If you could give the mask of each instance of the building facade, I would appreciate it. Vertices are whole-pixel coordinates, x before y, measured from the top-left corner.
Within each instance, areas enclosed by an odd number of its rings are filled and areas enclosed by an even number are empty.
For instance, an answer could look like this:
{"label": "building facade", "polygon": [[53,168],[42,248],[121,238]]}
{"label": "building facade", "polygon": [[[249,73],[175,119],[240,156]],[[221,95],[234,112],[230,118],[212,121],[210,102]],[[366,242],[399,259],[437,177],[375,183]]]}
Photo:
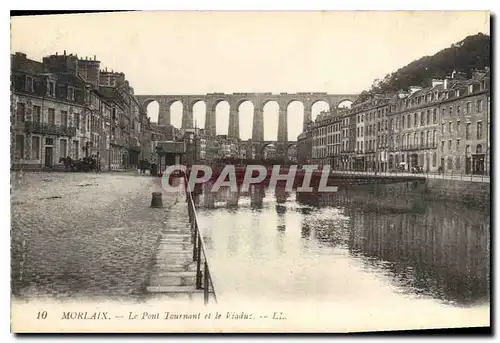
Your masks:
{"label": "building facade", "polygon": [[399,170],[412,171],[417,167],[425,172],[437,172],[463,174],[490,174],[490,70],[474,71],[470,80],[458,72],[443,80],[433,80],[431,86],[424,88],[417,86],[409,87],[408,91],[402,91],[390,94],[375,94],[365,98],[362,102],[354,102],[348,111],[336,110],[320,113],[314,122],[310,123],[298,138],[298,163],[328,164],[335,170],[378,171],[382,172]]}
{"label": "building facade", "polygon": [[140,159],[149,155],[151,151],[151,124],[144,109],[140,105],[123,73],[114,73],[100,70],[100,62],[95,58],[82,58],[65,52],[61,55],[57,54],[44,57],[42,62],[28,59],[25,53],[11,54],[11,168],[40,169],[63,168],[63,158],[79,159],[92,156],[99,157],[101,169],[119,169],[136,168]]}

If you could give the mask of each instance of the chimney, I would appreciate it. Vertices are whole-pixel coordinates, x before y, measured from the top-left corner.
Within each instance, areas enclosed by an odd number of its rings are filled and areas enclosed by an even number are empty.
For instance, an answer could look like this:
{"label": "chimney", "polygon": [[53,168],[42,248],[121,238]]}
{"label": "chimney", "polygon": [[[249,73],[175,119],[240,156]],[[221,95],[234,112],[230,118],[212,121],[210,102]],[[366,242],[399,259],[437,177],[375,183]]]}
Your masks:
{"label": "chimney", "polygon": [[64,50],[64,56],[66,56],[66,50]]}
{"label": "chimney", "polygon": [[58,52],[56,52],[55,55],[58,56]]}
{"label": "chimney", "polygon": [[452,80],[454,78],[455,78],[456,73],[456,69],[455,71],[454,69],[451,75]]}
{"label": "chimney", "polygon": [[448,89],[448,79],[444,79],[443,88],[444,89]]}
{"label": "chimney", "polygon": [[96,55],[94,55],[94,61],[96,61]]}

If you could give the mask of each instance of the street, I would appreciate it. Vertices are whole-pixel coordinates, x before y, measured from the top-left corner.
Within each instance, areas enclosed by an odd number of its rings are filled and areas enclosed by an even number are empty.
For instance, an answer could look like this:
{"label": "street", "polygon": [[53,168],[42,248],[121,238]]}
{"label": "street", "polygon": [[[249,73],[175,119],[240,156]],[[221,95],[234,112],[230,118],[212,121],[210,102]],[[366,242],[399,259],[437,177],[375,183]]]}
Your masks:
{"label": "street", "polygon": [[168,206],[173,203],[175,195],[163,194],[163,209],[150,208],[151,192],[159,190],[153,178],[130,173],[87,174],[83,173],[28,173],[21,175],[12,173],[11,178],[11,246],[12,288],[13,294],[40,298],[44,296],[66,297],[79,296],[96,296],[119,297],[142,293],[146,285],[151,259],[154,254],[155,244],[164,225]]}

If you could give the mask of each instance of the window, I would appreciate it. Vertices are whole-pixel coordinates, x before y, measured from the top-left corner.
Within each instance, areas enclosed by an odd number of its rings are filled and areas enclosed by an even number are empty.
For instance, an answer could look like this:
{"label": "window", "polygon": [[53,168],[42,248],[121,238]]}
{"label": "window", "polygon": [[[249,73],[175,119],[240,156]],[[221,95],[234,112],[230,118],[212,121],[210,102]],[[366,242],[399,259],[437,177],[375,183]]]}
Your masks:
{"label": "window", "polygon": [[452,122],[451,121],[447,124],[449,124],[448,127],[449,125],[449,130],[448,130],[450,135],[451,133],[452,135],[453,130],[452,126]]}
{"label": "window", "polygon": [[483,138],[483,135],[482,122],[478,121],[477,124],[477,139],[479,140]]}
{"label": "window", "polygon": [[471,131],[470,133],[471,127],[471,123],[467,123],[466,126],[466,140],[470,140],[471,138],[470,139]]}
{"label": "window", "polygon": [[450,140],[452,139],[448,140],[448,151],[451,152],[452,148],[452,140]]}
{"label": "window", "polygon": [[19,159],[24,159],[24,135],[16,135],[16,157]]}
{"label": "window", "polygon": [[421,132],[420,137],[420,145],[423,146],[424,144],[424,132]]}
{"label": "window", "polygon": [[67,155],[67,141],[65,139],[61,139],[60,142],[60,157],[66,157]]}
{"label": "window", "polygon": [[68,100],[73,101],[74,99],[74,88],[72,87],[68,87]]}
{"label": "window", "polygon": [[457,171],[460,171],[461,164],[460,161],[461,157],[460,156],[456,156],[455,163],[455,167]]}
{"label": "window", "polygon": [[471,102],[467,102],[466,107],[466,114],[470,114],[472,112],[471,108],[472,104]]}
{"label": "window", "polygon": [[435,167],[437,163],[437,156],[436,152],[433,152],[432,162],[432,166]]}
{"label": "window", "polygon": [[477,100],[476,105],[476,111],[478,112],[482,112],[482,106],[483,108],[482,103],[483,103],[482,100]]}
{"label": "window", "polygon": [[19,103],[18,101],[17,106],[17,122],[24,122],[25,120],[25,104],[23,103]]}
{"label": "window", "polygon": [[450,170],[454,169],[453,168],[453,161],[451,156],[449,156],[447,160],[448,160],[448,165],[447,169]]}
{"label": "window", "polygon": [[456,142],[456,152],[459,152],[460,146],[460,139],[457,139]]}
{"label": "window", "polygon": [[[420,125],[423,126],[425,125],[425,119],[424,112],[421,112],[420,117]],[[430,113],[428,112],[427,112],[428,114]]]}
{"label": "window", "polygon": [[456,111],[457,116],[460,115],[460,105],[457,105],[457,113]]}
{"label": "window", "polygon": [[54,125],[55,123],[55,109],[53,108],[49,108],[48,111],[48,122],[50,125]]}
{"label": "window", "polygon": [[414,138],[413,143],[415,148],[418,147],[418,137],[417,133],[414,133]]}
{"label": "window", "polygon": [[55,96],[55,82],[53,81],[49,81],[48,84],[48,95],[51,96]]}
{"label": "window", "polygon": [[449,113],[451,116],[453,112],[453,108],[451,105],[449,108]]}
{"label": "window", "polygon": [[402,129],[404,129],[406,124],[406,119],[405,121],[406,117],[404,115],[402,118]]}
{"label": "window", "polygon": [[80,117],[78,113],[75,113],[74,116],[74,127],[75,125],[76,129],[79,129],[80,127]]}
{"label": "window", "polygon": [[[445,116],[445,108],[442,108],[441,113],[441,119],[443,120]],[[436,121],[433,123],[435,124],[438,122]]]}
{"label": "window", "polygon": [[427,148],[430,145],[431,141],[431,132],[429,131],[427,131],[425,145],[426,143]]}
{"label": "window", "polygon": [[418,124],[418,112],[414,114],[414,126],[416,127]]}
{"label": "window", "polygon": [[441,132],[443,135],[445,132],[445,123],[442,123]]}
{"label": "window", "polygon": [[437,130],[435,130],[433,131],[432,146],[435,147],[437,146]]}
{"label": "window", "polygon": [[67,111],[61,111],[61,126],[65,128],[69,127],[68,126],[68,118]]}
{"label": "window", "polygon": [[456,127],[457,129],[457,133],[460,133],[461,131],[461,125],[460,120],[457,120]]}
{"label": "window", "polygon": [[32,139],[32,153],[31,155],[32,159],[36,159],[35,160],[40,158],[40,137],[36,136],[33,136]]}
{"label": "window", "polygon": [[444,153],[444,148],[445,142],[443,141],[441,141],[441,152]]}
{"label": "window", "polygon": [[26,91],[31,92],[33,92],[33,78],[30,76],[26,76]]}
{"label": "window", "polygon": [[40,122],[41,120],[41,110],[40,106],[33,106],[33,122]]}
{"label": "window", "polygon": [[[429,109],[427,112],[427,125],[430,125],[431,123],[431,112]],[[435,113],[435,108],[434,111]]]}

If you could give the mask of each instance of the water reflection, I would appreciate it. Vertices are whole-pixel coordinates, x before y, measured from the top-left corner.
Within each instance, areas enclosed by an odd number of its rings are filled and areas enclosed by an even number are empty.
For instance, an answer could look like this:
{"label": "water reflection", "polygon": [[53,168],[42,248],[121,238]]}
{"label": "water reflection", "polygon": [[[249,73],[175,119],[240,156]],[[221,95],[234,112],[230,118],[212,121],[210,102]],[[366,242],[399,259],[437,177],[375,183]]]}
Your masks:
{"label": "water reflection", "polygon": [[[231,192],[225,188],[213,193],[206,190],[197,198],[201,217],[207,226],[212,226],[208,232],[214,242],[209,249],[223,261],[226,257],[237,256],[239,264],[253,264],[261,260],[263,270],[256,276],[267,279],[267,291],[275,285],[275,292],[283,294],[287,288],[303,291],[312,287],[318,293],[318,286],[311,285],[315,276],[309,274],[321,269],[314,261],[335,265],[344,252],[353,263],[361,263],[365,272],[377,275],[385,282],[388,289],[398,288],[401,292],[415,296],[422,296],[462,305],[469,305],[489,300],[490,242],[489,212],[470,208],[457,203],[423,202],[418,194],[395,195],[353,190],[331,194],[289,193],[281,187],[272,192],[261,186],[252,185],[247,192]],[[277,270],[270,267],[279,262],[281,269],[293,269],[295,273],[307,273],[290,280],[297,284],[281,286]],[[321,288],[322,293],[335,292],[326,283]],[[345,270],[347,276],[351,271]]]}

